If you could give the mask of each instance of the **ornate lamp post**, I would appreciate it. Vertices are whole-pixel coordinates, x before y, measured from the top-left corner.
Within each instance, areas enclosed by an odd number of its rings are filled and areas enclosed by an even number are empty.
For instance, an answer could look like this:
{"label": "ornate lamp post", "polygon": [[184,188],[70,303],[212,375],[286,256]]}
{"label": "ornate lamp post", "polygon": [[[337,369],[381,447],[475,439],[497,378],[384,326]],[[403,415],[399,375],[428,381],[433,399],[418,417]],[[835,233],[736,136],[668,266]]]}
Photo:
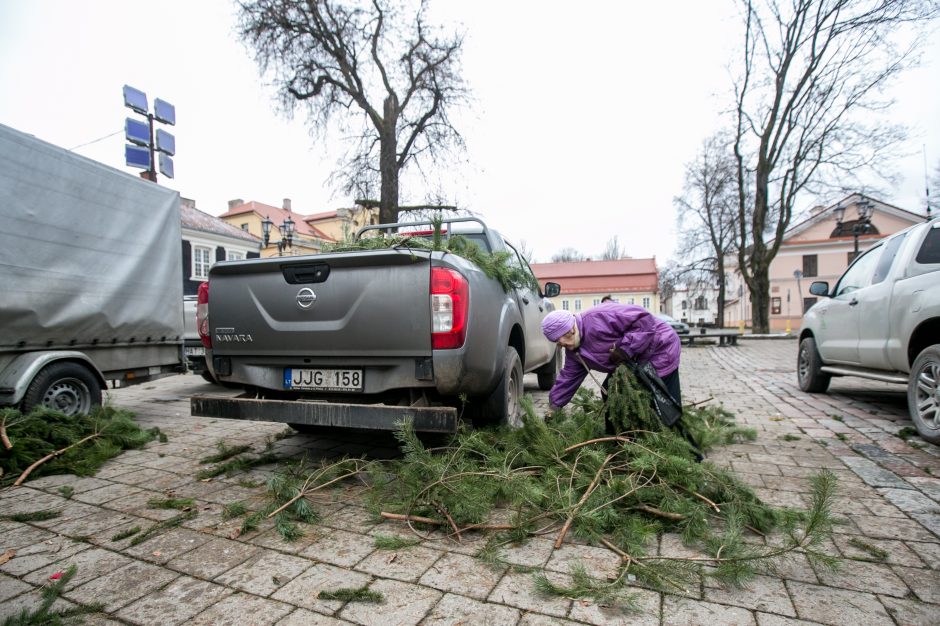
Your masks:
{"label": "ornate lamp post", "polygon": [[[278,256],[283,256],[284,251],[292,248],[292,241],[295,230],[295,223],[289,215],[278,227],[281,236],[281,240],[277,242]],[[273,223],[267,215],[262,221],[263,241],[263,247],[265,248],[269,245],[271,231]]]}
{"label": "ornate lamp post", "polygon": [[[874,231],[871,222],[874,207],[871,201],[867,199],[863,199],[856,203],[856,207],[858,212],[858,219],[851,224],[851,232],[854,242],[854,250],[853,259],[857,257],[859,252],[858,239],[860,235],[867,234]],[[844,234],[847,229],[847,225],[844,221],[845,211],[845,207],[840,204],[834,209],[834,213],[837,223],[837,233],[840,235]]]}

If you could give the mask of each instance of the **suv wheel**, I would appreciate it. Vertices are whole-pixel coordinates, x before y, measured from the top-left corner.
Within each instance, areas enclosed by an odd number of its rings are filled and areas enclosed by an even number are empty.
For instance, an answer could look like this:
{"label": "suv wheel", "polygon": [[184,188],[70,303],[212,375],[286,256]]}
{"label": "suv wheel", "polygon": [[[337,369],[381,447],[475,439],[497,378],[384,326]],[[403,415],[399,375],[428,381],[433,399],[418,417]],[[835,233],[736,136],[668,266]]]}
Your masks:
{"label": "suv wheel", "polygon": [[513,347],[507,347],[503,361],[503,372],[498,384],[483,406],[483,415],[495,422],[506,425],[513,429],[520,428],[522,424],[521,414],[522,410],[520,402],[523,390],[523,373],[522,364],[518,353]]}
{"label": "suv wheel", "polygon": [[913,365],[908,386],[908,404],[910,416],[920,436],[927,441],[936,444],[940,444],[940,343],[925,348],[918,356]]}
{"label": "suv wheel", "polygon": [[813,337],[806,337],[800,343],[798,355],[797,374],[799,386],[802,391],[813,393],[821,393],[827,390],[831,380],[831,376],[823,373],[820,370],[822,363]]}

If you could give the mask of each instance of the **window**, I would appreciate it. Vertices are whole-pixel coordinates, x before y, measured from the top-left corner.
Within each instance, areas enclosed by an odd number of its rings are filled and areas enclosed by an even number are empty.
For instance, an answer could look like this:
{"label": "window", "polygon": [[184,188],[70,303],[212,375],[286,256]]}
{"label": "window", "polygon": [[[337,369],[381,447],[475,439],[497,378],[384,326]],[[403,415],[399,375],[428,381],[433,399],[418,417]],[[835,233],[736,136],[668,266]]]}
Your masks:
{"label": "window", "polygon": [[647,309],[651,308],[650,307],[650,298],[648,297],[644,297],[642,301],[642,306]]}
{"label": "window", "polygon": [[883,250],[883,246],[877,246],[859,256],[855,263],[849,268],[839,281],[836,287],[835,294],[835,298],[868,286],[872,283],[872,279],[877,264]]}
{"label": "window", "polygon": [[562,303],[562,309],[566,311],[569,310],[569,301],[567,300],[563,300]]}
{"label": "window", "polygon": [[598,306],[600,303],[600,299],[596,298],[593,299],[593,305],[591,306]]}
{"label": "window", "polygon": [[227,251],[227,260],[240,260],[244,259],[244,254],[240,252]]}
{"label": "window", "polygon": [[803,255],[802,259],[803,263],[803,277],[814,277],[818,276],[818,256],[814,254],[812,255]]}
{"label": "window", "polygon": [[681,307],[684,311],[685,310],[688,308],[688,302],[687,300],[683,300],[681,303]]}
{"label": "window", "polygon": [[210,266],[211,248],[193,246],[192,251],[192,274],[193,278],[204,279],[208,278],[208,273]]}
{"label": "window", "polygon": [[[635,299],[631,297],[631,298],[628,299],[628,304],[633,305],[635,304]],[[619,299],[616,299],[615,297],[614,301],[619,303]]]}
{"label": "window", "polygon": [[781,314],[781,297],[771,297],[771,315],[777,315]]}
{"label": "window", "polygon": [[804,313],[810,309],[817,301],[817,297],[805,297],[803,300],[803,311]]}
{"label": "window", "polygon": [[940,263],[940,228],[936,223],[927,233],[915,259],[918,264],[933,264]]}
{"label": "window", "polygon": [[574,301],[574,305],[575,311],[580,311],[582,308],[582,303],[581,299],[575,299]]}
{"label": "window", "polygon": [[707,301],[704,296],[697,296],[695,303],[695,308],[699,310],[704,310],[708,308]]}
{"label": "window", "polygon": [[247,232],[249,228],[249,224],[247,223],[242,223],[240,226],[242,230]]}
{"label": "window", "polygon": [[897,236],[889,240],[884,246],[884,250],[878,263],[872,278],[872,284],[876,284],[882,282],[888,274],[902,242],[906,237],[906,233]]}

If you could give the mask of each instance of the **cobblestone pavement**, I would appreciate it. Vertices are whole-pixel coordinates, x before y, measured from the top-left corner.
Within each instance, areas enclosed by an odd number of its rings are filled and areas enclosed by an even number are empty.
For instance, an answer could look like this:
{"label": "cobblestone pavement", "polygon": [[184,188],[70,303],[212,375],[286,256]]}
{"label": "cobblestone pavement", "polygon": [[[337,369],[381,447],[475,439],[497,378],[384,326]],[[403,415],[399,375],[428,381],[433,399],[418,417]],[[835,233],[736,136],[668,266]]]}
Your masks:
{"label": "cobblestone pavement", "polygon": [[[284,425],[190,417],[187,396],[195,392],[222,391],[189,374],[109,392],[111,403],[135,411],[143,428],[158,426],[169,440],[119,455],[93,477],[52,476],[0,493],[0,515],[49,509],[62,510],[61,517],[39,522],[0,521],[0,554],[14,555],[0,565],[0,619],[37,605],[50,575],[75,563],[77,570],[57,604],[103,602],[105,611],[86,620],[95,624],[382,624],[489,624],[531,626],[546,624],[839,624],[940,624],[940,448],[901,436],[909,426],[902,388],[859,380],[835,379],[828,395],[807,395],[795,387],[796,341],[748,340],[735,347],[704,346],[684,349],[681,374],[685,402],[721,402],[760,434],[755,442],[724,447],[708,460],[732,468],[771,504],[804,506],[808,500],[808,476],[822,467],[833,470],[841,481],[834,511],[839,521],[827,550],[841,562],[838,572],[817,571],[804,559],[789,560],[776,577],[759,576],[744,589],[724,589],[707,584],[682,596],[635,588],[640,613],[578,600],[539,596],[528,574],[489,568],[472,557],[480,542],[425,541],[422,545],[394,552],[374,548],[374,536],[406,532],[392,523],[373,525],[357,497],[323,508],[323,519],[296,542],[285,543],[270,524],[236,538],[240,520],[223,520],[224,504],[256,498],[263,492],[264,471],[202,481],[195,478],[202,458],[216,452],[216,443],[249,444],[259,451],[267,438],[284,432]],[[277,454],[324,458],[365,454],[384,459],[397,453],[390,435],[342,434],[289,436],[274,443]],[[511,563],[545,567],[551,579],[564,581],[571,561],[579,558],[598,574],[617,564],[613,553],[571,543],[553,552],[550,540],[536,539],[506,555]],[[147,500],[168,495],[196,498],[195,517],[136,546],[113,537],[135,525],[145,529],[178,513],[147,508]],[[382,605],[318,600],[319,590],[366,585],[386,596]],[[547,401],[532,377],[526,387],[542,409]],[[662,551],[683,549],[676,536],[661,537]],[[884,559],[872,558],[871,546],[884,551]]]}

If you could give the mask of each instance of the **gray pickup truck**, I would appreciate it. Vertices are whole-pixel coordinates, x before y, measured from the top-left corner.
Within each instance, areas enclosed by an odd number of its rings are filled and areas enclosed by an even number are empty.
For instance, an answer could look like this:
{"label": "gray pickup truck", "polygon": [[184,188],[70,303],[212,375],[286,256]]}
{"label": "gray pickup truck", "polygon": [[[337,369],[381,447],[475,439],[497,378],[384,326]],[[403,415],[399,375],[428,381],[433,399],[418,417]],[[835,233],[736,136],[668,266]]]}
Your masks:
{"label": "gray pickup truck", "polygon": [[[554,308],[548,299],[561,292],[558,283],[547,283],[543,293],[524,258],[498,234],[476,218],[445,219],[441,231],[446,238],[458,234],[487,253],[505,253],[509,264],[527,276],[526,285],[505,286],[462,255],[406,245],[293,257],[276,257],[223,263],[213,266],[197,307],[209,367],[219,383],[246,391],[240,397],[196,396],[191,399],[193,415],[285,422],[303,431],[308,425],[392,430],[407,417],[418,431],[455,432],[462,417],[470,416],[518,426],[524,373],[536,371],[541,389],[550,389],[560,368],[561,353],[541,334],[541,319]],[[416,227],[412,223],[367,226],[358,235]],[[430,231],[415,231],[415,237],[429,237]]]}
{"label": "gray pickup truck", "polygon": [[886,237],[855,260],[832,288],[824,281],[813,282],[810,288],[812,294],[825,297],[806,312],[801,326],[797,373],[800,389],[810,392],[826,392],[832,376],[853,376],[907,385],[909,414],[920,435],[931,443],[940,443],[940,217]]}

